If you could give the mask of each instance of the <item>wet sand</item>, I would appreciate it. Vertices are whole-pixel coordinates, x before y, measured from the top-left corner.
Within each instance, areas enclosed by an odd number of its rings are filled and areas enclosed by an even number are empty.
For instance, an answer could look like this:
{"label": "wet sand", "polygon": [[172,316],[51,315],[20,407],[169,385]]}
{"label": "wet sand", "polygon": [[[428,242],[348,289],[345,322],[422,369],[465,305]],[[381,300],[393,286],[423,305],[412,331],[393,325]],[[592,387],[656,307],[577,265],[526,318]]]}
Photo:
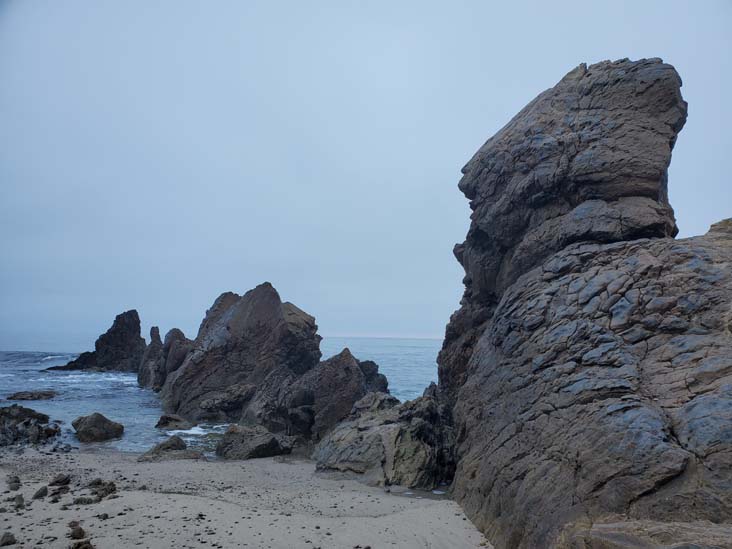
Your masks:
{"label": "wet sand", "polygon": [[[365,485],[351,478],[340,478],[316,473],[313,462],[300,459],[269,458],[245,461],[195,461],[187,460],[139,463],[136,454],[115,452],[95,453],[45,454],[27,448],[21,455],[4,448],[0,453],[0,507],[7,510],[0,514],[0,535],[9,530],[19,542],[14,547],[70,547],[69,522],[78,521],[93,545],[99,549],[125,547],[165,548],[236,547],[265,548],[452,548],[491,547],[455,503],[450,499],[408,496]],[[32,501],[32,495],[59,473],[71,474],[70,491],[53,504],[50,496]],[[115,483],[117,492],[96,504],[72,504],[75,498],[89,495],[88,483],[97,478]],[[8,475],[19,475],[21,483],[19,491],[8,491],[5,480]],[[26,509],[16,510],[11,498],[23,494]]]}

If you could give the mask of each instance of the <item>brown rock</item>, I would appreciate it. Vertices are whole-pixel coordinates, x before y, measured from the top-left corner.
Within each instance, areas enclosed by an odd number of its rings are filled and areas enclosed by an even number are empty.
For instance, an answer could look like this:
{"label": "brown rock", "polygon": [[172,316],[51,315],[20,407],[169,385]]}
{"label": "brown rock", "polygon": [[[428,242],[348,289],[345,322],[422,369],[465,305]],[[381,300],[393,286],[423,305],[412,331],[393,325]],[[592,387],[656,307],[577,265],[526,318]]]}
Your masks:
{"label": "brown rock", "polygon": [[219,442],[216,448],[216,454],[225,459],[248,459],[268,457],[290,453],[292,449],[292,441],[287,437],[269,432],[266,428],[259,426],[248,426],[230,425],[223,437]]}
{"label": "brown rock", "polygon": [[[460,188],[471,201],[472,223],[465,242],[456,247],[456,256],[465,269],[465,295],[448,328],[439,360],[440,393],[449,401],[457,437],[453,495],[496,547],[645,547],[686,542],[714,547],[732,522],[732,438],[729,427],[732,417],[732,342],[729,321],[732,304],[732,236],[729,222],[717,223],[707,235],[675,242],[676,227],[667,196],[667,170],[675,140],[686,119],[686,104],[680,95],[680,80],[674,69],[656,59],[580,65],[556,86],[540,95],[482,147],[465,168]],[[716,525],[704,533],[705,520]]]}
{"label": "brown rock", "polygon": [[124,426],[107,418],[99,413],[94,413],[88,416],[82,416],[75,419],[72,423],[72,425],[76,432],[77,438],[82,442],[99,442],[122,437],[124,430]]}

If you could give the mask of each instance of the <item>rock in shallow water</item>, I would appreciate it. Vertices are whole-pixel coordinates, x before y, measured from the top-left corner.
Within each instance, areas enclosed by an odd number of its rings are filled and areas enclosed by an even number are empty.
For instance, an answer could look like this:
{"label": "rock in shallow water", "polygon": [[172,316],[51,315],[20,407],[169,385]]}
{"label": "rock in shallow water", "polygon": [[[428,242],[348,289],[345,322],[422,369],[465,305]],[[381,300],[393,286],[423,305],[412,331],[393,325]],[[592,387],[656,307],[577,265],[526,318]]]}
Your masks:
{"label": "rock in shallow water", "polygon": [[58,393],[53,390],[43,390],[39,391],[23,391],[14,393],[8,396],[6,400],[16,400],[20,401],[31,400],[48,400],[54,398]]}
{"label": "rock in shallow water", "polygon": [[175,414],[163,414],[160,418],[155,426],[156,428],[168,430],[187,430],[192,428],[195,424]]}
{"label": "rock in shallow water", "polygon": [[99,442],[122,437],[125,427],[121,424],[110,420],[100,413],[94,413],[88,416],[82,416],[75,419],[72,423],[72,425],[76,432],[77,438],[82,442]]}
{"label": "rock in shallow water", "polygon": [[63,366],[56,366],[47,370],[92,370],[137,372],[146,347],[145,340],[141,337],[139,316],[136,310],[130,310],[116,316],[111,328],[97,339],[95,343],[95,351],[82,353],[79,357]]}

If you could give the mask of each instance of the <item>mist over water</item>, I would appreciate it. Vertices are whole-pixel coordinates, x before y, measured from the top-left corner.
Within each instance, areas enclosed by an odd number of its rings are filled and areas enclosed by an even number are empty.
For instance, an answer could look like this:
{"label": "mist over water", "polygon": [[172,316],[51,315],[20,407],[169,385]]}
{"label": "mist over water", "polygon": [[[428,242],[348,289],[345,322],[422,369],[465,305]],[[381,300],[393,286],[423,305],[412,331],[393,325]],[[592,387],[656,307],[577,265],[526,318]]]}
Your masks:
{"label": "mist over water", "polygon": [[[16,403],[4,399],[14,392],[53,389],[59,394],[52,399],[37,401],[16,401],[20,405],[32,408],[62,422],[62,441],[89,449],[114,449],[133,452],[145,451],[172,434],[178,434],[191,446],[211,449],[217,435],[225,430],[226,424],[201,424],[187,431],[162,431],[154,427],[162,412],[158,393],[138,387],[136,374],[116,372],[46,371],[51,366],[64,365],[77,354],[45,352],[0,352],[0,407]],[[391,393],[402,401],[419,397],[426,386],[437,378],[436,356],[441,344],[439,340],[421,339],[354,338],[333,337],[323,339],[321,346],[324,359],[336,354],[347,346],[358,360],[374,360],[379,366],[379,370],[387,376]],[[125,434],[121,439],[100,443],[80,443],[76,440],[71,423],[76,417],[98,412],[125,425]]]}

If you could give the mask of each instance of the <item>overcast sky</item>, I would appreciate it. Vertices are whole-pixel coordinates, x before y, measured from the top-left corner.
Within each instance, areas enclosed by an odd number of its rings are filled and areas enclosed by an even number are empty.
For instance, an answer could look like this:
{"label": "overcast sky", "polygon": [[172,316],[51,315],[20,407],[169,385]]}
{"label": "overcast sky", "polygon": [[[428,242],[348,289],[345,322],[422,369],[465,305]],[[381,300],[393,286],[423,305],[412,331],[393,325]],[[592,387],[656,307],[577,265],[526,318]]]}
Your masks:
{"label": "overcast sky", "polygon": [[462,240],[469,225],[469,209],[457,186],[461,167],[483,143],[529,101],[579,63],[621,58],[661,57],[676,66],[683,79],[690,117],[677,143],[670,172],[670,194],[683,237],[705,232],[710,223],[732,215],[730,183],[732,51],[732,1],[568,2],[367,2],[41,1],[0,1],[0,349],[77,351],[89,348],[118,312],[137,307],[146,330],[154,323],[164,332],[176,325],[193,337],[206,309],[223,290],[242,292],[269,279],[283,296],[315,316],[324,335],[439,337],[462,292],[462,270],[452,256],[453,244]]}

